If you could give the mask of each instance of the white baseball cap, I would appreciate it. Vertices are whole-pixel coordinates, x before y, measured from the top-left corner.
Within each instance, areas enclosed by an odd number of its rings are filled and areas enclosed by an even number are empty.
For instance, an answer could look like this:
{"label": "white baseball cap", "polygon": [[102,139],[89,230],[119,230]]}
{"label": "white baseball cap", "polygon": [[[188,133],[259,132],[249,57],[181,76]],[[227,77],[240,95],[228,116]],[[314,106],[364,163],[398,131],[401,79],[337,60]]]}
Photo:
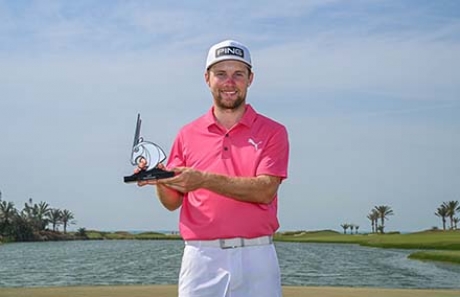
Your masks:
{"label": "white baseball cap", "polygon": [[252,69],[251,57],[248,48],[239,42],[232,40],[226,40],[212,46],[209,50],[206,63],[206,69],[208,69],[213,65],[221,61],[228,60],[233,60],[240,61],[246,64]]}

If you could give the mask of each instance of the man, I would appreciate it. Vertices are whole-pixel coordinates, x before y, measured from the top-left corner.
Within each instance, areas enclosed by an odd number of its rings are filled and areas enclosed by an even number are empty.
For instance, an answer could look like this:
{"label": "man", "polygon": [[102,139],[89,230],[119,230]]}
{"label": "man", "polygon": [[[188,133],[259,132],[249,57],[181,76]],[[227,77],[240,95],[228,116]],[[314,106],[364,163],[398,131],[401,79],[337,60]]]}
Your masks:
{"label": "man", "polygon": [[139,183],[140,187],[149,184],[156,185],[157,195],[164,206],[171,211],[181,207],[179,227],[185,246],[179,280],[179,297],[281,297],[281,287],[279,265],[272,237],[279,226],[277,218],[277,192],[281,181],[287,177],[289,148],[287,131],[284,126],[256,112],[246,101],[247,91],[253,80],[252,63],[249,49],[237,41],[226,40],[211,47],[207,56],[205,79],[213,97],[213,105],[209,112],[181,129],[172,147],[166,168],[176,172],[175,177]]}

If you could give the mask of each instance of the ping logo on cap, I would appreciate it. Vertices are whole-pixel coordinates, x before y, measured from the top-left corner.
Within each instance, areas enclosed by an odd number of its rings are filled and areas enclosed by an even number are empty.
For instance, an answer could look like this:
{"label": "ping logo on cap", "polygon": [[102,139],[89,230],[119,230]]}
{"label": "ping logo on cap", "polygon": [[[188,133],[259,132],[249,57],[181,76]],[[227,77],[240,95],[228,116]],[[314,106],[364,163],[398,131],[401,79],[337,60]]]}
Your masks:
{"label": "ping logo on cap", "polygon": [[236,56],[244,59],[244,53],[243,49],[237,47],[231,46],[225,46],[227,47],[223,47],[216,49],[215,53],[215,57],[218,58],[218,57],[227,55]]}
{"label": "ping logo on cap", "polygon": [[251,55],[247,47],[240,43],[236,41],[232,40],[226,40],[221,42],[214,45],[209,49],[206,61],[206,68],[208,71],[210,67],[216,63],[226,60],[236,60],[242,62],[246,64],[251,68],[252,66]]}

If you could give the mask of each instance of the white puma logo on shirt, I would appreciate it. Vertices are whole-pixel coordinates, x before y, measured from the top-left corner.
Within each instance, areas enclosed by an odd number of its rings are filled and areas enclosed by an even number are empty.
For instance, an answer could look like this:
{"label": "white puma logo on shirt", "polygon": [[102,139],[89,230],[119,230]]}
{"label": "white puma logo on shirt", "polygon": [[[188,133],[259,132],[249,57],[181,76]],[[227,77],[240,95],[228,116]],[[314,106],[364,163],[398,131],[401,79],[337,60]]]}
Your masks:
{"label": "white puma logo on shirt", "polygon": [[257,142],[257,143],[251,138],[249,138],[248,140],[248,144],[249,143],[254,146],[255,150],[257,151],[259,147],[259,145],[263,142],[261,141]]}

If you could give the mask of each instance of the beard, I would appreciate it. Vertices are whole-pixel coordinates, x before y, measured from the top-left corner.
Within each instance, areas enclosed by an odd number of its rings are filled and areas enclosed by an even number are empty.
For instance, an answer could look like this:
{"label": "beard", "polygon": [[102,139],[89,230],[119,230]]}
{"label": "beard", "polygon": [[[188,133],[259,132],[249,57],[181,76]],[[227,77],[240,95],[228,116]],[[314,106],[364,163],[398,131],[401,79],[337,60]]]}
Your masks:
{"label": "beard", "polygon": [[239,96],[233,101],[224,100],[221,95],[217,95],[214,100],[217,107],[218,107],[221,109],[231,110],[235,110],[239,108],[240,106],[244,104],[245,100],[245,96]]}

